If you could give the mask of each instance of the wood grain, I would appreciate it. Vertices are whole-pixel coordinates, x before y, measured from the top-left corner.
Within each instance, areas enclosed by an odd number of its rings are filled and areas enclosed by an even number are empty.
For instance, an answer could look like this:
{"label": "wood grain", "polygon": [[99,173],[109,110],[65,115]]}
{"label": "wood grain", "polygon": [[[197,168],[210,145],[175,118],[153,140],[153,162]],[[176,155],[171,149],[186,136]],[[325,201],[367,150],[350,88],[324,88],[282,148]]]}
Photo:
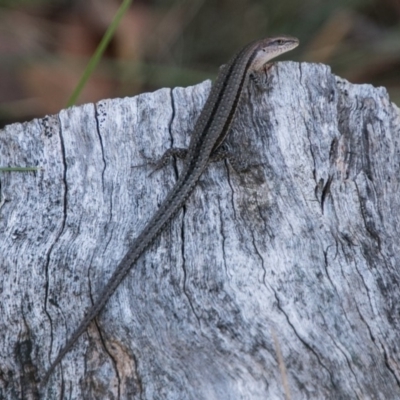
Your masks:
{"label": "wood grain", "polygon": [[[351,84],[333,75],[324,64],[277,63],[263,78],[264,91],[252,83],[238,113],[228,146],[257,166],[240,176],[225,162],[211,164],[184,208],[169,227],[131,271],[98,318],[66,357],[41,394],[37,384],[134,239],[172,186],[182,165],[179,161],[152,175],[152,164],[167,148],[187,146],[194,123],[209,92],[210,82],[187,88],[164,89],[132,98],[107,100],[70,109],[29,123],[11,125],[0,131],[0,166],[42,166],[38,173],[0,173],[0,398],[236,399],[285,398],[283,382],[286,378],[292,399],[400,398],[400,287],[399,193],[400,161],[400,110],[390,102],[385,88]],[[281,353],[285,368],[278,363],[277,350]]]}

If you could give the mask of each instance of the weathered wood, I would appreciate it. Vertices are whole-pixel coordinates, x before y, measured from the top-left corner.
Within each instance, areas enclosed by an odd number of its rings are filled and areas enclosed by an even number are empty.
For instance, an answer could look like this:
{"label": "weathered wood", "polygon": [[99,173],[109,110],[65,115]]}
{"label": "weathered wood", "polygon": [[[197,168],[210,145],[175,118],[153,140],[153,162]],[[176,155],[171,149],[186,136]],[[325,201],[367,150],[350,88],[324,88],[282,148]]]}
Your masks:
{"label": "weathered wood", "polygon": [[[97,319],[69,353],[40,394],[40,398],[98,399],[285,399],[283,373],[292,399],[400,399],[400,192],[400,111],[389,100],[385,89],[364,85],[353,85],[332,75],[327,66],[286,62],[278,64],[268,72],[268,90],[261,91],[253,84],[243,102],[229,141],[231,149],[257,164],[249,173],[238,176],[226,162],[211,164],[180,214],[132,270]],[[38,398],[38,381],[83,316],[140,230],[171,188],[181,167],[181,161],[153,174],[149,160],[157,160],[170,146],[184,147],[211,85],[207,82],[194,87],[161,90],[132,98],[109,100],[74,108],[28,123],[10,125],[0,132],[0,166],[38,165],[44,169],[37,173],[0,173],[0,399]]]}

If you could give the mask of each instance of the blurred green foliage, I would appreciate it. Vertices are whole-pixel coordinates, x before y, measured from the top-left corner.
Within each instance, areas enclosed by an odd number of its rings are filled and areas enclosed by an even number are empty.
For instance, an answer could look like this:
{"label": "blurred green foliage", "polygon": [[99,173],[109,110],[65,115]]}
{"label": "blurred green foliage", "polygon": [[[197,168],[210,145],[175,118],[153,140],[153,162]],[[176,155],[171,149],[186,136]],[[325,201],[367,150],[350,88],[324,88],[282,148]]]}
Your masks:
{"label": "blurred green foliage", "polygon": [[[132,5],[120,23],[120,28],[105,51],[104,56],[88,82],[88,86],[100,87],[95,81],[106,82],[107,89],[81,97],[81,102],[95,101],[105,97],[120,97],[167,86],[187,86],[215,76],[219,66],[228,60],[238,49],[251,40],[279,33],[289,34],[300,38],[300,47],[279,59],[324,63],[330,65],[334,73],[355,83],[369,83],[387,88],[393,101],[400,105],[400,0],[279,0],[133,0]],[[32,67],[36,72],[29,82],[31,88],[40,77],[38,70],[43,67],[43,76],[53,77],[55,82],[50,82],[47,104],[52,103],[62,108],[111,22],[113,15],[122,1],[110,0],[95,0],[88,2],[77,0],[0,0],[0,49],[6,48],[7,52],[0,53],[0,72],[4,80],[0,84],[0,116],[5,124],[17,119],[26,120],[33,116],[56,111],[38,107],[38,89],[24,96],[23,89],[13,90],[20,79],[6,85],[5,81],[25,68]],[[30,17],[30,32],[22,17],[20,22],[10,23],[10,19],[24,14]],[[83,39],[76,35],[77,29],[82,30],[88,43],[80,46]],[[64,83],[64,94],[60,95],[61,100],[55,100],[57,91]],[[74,73],[70,79],[65,79],[60,70]],[[36,83],[39,89],[49,84],[45,81]],[[17,52],[15,45],[19,40],[23,43]],[[29,112],[30,104],[37,106]],[[70,51],[75,44],[78,50]]]}
{"label": "blurred green foliage", "polygon": [[[393,100],[400,104],[400,78],[398,72],[400,68],[400,2],[396,0],[338,0],[334,1],[320,0],[304,0],[300,2],[296,0],[237,0],[233,2],[225,0],[199,0],[191,2],[178,2],[174,0],[157,0],[152,3],[164,13],[180,3],[189,17],[180,36],[172,43],[166,43],[167,48],[164,52],[170,64],[208,71],[216,71],[216,67],[225,62],[236,51],[249,41],[272,34],[285,33],[298,37],[301,44],[295,51],[281,57],[298,61],[322,62],[330,65],[334,73],[355,83],[369,83],[386,86]],[[148,81],[150,85],[156,79],[149,70]],[[150,47],[153,37],[149,37]]]}
{"label": "blurred green foliage", "polygon": [[0,0],[0,7],[9,7],[28,6],[35,6],[47,4],[49,3],[49,0]]}

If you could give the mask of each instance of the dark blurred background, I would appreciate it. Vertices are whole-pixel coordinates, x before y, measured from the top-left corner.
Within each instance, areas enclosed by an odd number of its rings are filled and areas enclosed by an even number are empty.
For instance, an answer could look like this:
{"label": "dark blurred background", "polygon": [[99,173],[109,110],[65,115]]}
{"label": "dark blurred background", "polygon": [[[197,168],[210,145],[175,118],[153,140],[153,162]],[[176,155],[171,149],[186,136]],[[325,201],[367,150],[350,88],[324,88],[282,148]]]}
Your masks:
{"label": "dark blurred background", "polygon": [[[100,64],[94,72],[77,103],[93,102],[106,98],[128,96],[162,87],[187,86],[215,76],[219,65],[227,61],[232,54],[251,40],[278,33],[284,33],[299,37],[301,46],[280,59],[325,63],[330,65],[334,73],[354,83],[369,83],[387,88],[393,101],[400,105],[400,0],[143,0],[134,0],[122,20]],[[0,0],[0,127],[16,121],[25,121],[51,113],[56,113],[65,106],[87,63],[120,5],[121,0]]]}

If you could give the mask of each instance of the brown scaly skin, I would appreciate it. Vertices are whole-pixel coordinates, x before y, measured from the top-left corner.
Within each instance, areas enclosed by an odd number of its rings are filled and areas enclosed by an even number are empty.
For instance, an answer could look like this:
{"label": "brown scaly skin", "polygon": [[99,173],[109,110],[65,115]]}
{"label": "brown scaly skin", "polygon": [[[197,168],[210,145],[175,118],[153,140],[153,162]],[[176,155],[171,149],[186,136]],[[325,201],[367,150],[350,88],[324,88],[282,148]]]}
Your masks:
{"label": "brown scaly skin", "polygon": [[130,249],[117,267],[109,281],[98,296],[96,302],[87,312],[85,317],[51,365],[42,381],[42,386],[44,386],[57,365],[71,348],[90,323],[99,313],[125,276],[147,247],[158,237],[175,214],[181,208],[192,191],[212,156],[223,142],[229,130],[239,103],[240,98],[251,74],[262,69],[269,60],[298,46],[299,42],[296,38],[283,35],[275,37],[262,39],[249,44],[236,54],[220,71],[202,111],[196,123],[186,155],[183,171],[175,185],[143,230],[131,245]]}

